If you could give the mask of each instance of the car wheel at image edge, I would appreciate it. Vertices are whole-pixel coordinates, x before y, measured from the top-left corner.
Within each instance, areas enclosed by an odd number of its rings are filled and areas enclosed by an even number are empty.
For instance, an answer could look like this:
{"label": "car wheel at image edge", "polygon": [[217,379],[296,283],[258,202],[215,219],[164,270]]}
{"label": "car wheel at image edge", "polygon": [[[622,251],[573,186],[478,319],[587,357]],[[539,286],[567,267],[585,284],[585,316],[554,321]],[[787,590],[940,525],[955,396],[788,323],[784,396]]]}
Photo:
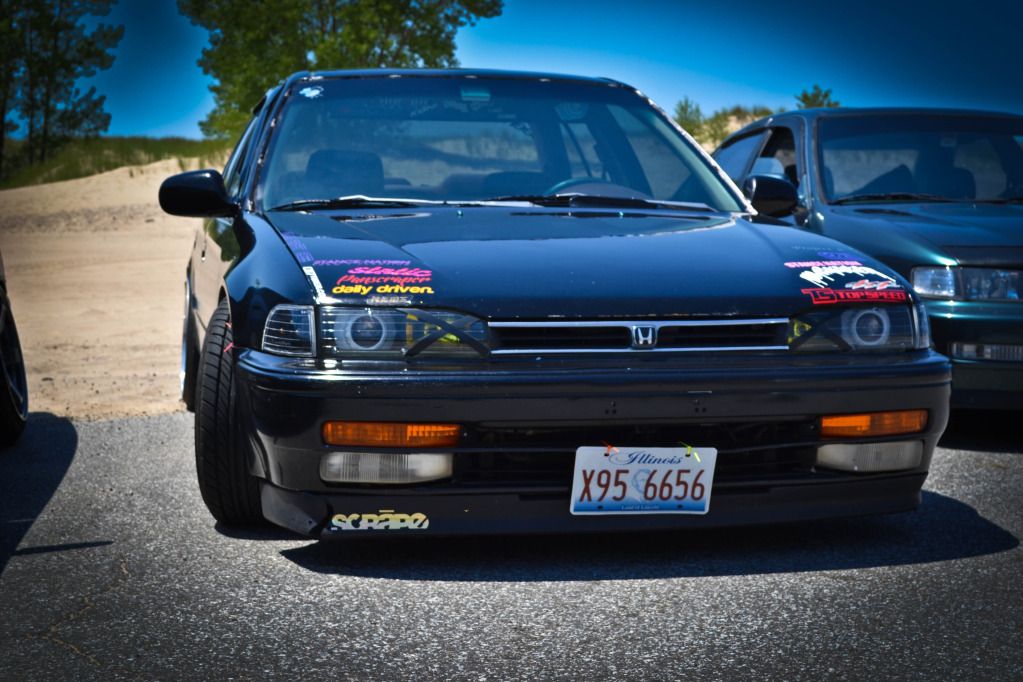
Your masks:
{"label": "car wheel at image edge", "polygon": [[201,354],[195,400],[195,443],[197,475],[201,494],[206,506],[217,521],[230,526],[248,526],[264,524],[258,482],[248,471],[244,440],[238,432],[235,416],[236,407],[231,327],[227,302],[222,301],[213,315],[205,337]]}
{"label": "car wheel at image edge", "polygon": [[[27,383],[23,358],[14,318],[8,302],[0,300],[3,318],[0,322],[0,374],[3,380],[3,387],[0,391],[0,446],[12,445],[24,430],[27,419],[28,405]],[[1,289],[0,296],[4,296]]]}
{"label": "car wheel at image edge", "polygon": [[196,387],[198,377],[198,362],[199,351],[192,313],[191,303],[192,299],[190,283],[190,276],[186,272],[185,285],[185,307],[181,345],[180,386],[181,399],[188,411],[195,412]]}

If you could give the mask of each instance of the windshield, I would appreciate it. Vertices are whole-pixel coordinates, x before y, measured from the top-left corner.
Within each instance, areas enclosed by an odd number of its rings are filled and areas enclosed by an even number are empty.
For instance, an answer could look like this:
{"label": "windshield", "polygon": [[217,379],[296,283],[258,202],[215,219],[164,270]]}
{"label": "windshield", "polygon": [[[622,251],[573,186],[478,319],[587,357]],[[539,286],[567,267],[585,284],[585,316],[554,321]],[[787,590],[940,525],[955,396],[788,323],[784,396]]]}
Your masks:
{"label": "windshield", "polygon": [[258,188],[257,201],[266,209],[301,202],[359,196],[382,198],[456,202],[575,193],[608,197],[660,200],[704,204],[722,212],[745,210],[700,154],[640,96],[628,89],[607,84],[545,79],[486,78],[457,75],[448,77],[340,78],[307,81],[294,85],[278,121]]}
{"label": "windshield", "polygon": [[819,133],[823,188],[828,201],[853,201],[859,196],[865,200],[890,198],[896,200],[1010,201],[1023,195],[1023,118],[927,114],[894,115],[837,116],[820,120]]}

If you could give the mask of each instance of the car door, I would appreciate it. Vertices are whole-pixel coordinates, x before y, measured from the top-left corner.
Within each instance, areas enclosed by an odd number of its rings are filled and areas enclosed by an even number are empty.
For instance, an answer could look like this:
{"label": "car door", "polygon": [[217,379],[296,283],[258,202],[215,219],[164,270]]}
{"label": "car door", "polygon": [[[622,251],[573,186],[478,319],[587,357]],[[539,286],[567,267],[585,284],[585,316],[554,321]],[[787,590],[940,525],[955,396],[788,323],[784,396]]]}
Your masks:
{"label": "car door", "polygon": [[800,226],[804,224],[808,213],[809,206],[807,190],[805,157],[797,145],[801,138],[796,123],[780,123],[767,127],[766,132],[766,139],[755,158],[749,166],[742,180],[753,175],[767,175],[786,179],[796,187],[800,205],[792,215],[780,219],[785,222]]}
{"label": "car door", "polygon": [[740,187],[753,161],[758,155],[768,134],[768,130],[758,129],[748,134],[728,140],[713,152],[712,156],[725,173]]}
{"label": "car door", "polygon": [[[238,243],[232,228],[234,217],[204,219],[204,223],[198,262],[194,263],[194,276],[193,285],[196,295],[196,311],[200,324],[204,330],[219,301],[219,291],[223,275],[230,263],[238,254]],[[237,199],[241,191],[243,171],[259,117],[255,117],[249,124],[235,148],[223,172],[225,187],[230,198]]]}

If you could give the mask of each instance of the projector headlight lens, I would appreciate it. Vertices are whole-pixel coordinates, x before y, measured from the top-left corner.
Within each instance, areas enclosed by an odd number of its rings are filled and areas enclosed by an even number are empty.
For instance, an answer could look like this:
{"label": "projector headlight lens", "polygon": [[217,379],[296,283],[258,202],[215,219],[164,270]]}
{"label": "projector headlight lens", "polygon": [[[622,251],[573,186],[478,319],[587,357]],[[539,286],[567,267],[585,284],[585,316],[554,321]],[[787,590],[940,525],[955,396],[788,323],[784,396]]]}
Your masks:
{"label": "projector headlight lens", "polygon": [[929,333],[918,327],[917,319],[921,313],[901,304],[880,307],[859,307],[836,311],[814,311],[791,320],[788,339],[791,349],[806,352],[861,351],[901,351],[915,348],[922,342],[921,335],[925,335],[929,345]]}
{"label": "projector headlight lens", "polygon": [[382,308],[352,308],[336,306],[320,307],[319,334],[324,355],[353,358],[402,357],[407,355],[479,357],[486,354],[487,327],[482,320],[453,311]]}
{"label": "projector headlight lens", "polygon": [[891,327],[891,318],[886,310],[879,308],[870,308],[845,311],[842,315],[843,338],[854,348],[874,348],[884,346],[890,337]]}

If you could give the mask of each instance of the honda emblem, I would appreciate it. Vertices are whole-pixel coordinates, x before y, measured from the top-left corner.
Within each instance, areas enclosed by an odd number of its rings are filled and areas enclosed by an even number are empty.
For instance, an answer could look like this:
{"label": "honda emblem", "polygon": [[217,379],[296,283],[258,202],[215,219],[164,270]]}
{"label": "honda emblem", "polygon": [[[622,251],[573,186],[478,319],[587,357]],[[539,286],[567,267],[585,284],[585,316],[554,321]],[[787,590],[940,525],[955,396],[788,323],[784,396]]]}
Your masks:
{"label": "honda emblem", "polygon": [[632,343],[633,347],[638,349],[643,348],[653,348],[656,344],[656,327],[652,326],[632,326]]}

